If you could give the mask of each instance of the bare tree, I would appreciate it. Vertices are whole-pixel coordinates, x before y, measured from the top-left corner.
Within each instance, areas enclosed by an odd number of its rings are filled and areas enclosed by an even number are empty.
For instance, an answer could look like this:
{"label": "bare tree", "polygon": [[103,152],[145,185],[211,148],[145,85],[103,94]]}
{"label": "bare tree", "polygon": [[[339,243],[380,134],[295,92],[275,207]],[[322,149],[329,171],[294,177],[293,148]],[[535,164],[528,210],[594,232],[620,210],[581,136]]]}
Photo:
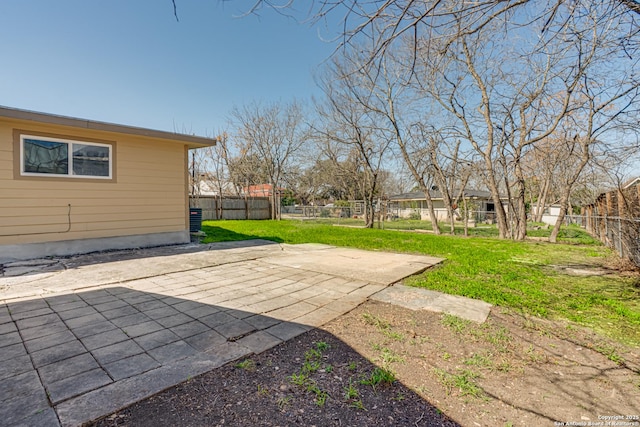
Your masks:
{"label": "bare tree", "polygon": [[467,174],[459,175],[458,173],[462,168],[464,160],[460,158],[461,154],[460,149],[461,141],[458,140],[454,142],[446,141],[442,134],[438,132],[429,137],[429,156],[434,176],[443,199],[450,225],[450,230],[451,234],[455,234],[455,221],[456,217],[455,212],[459,198],[463,195],[469,176],[470,170],[467,170]]}
{"label": "bare tree", "polygon": [[264,106],[258,103],[253,103],[240,108],[234,108],[231,113],[232,123],[236,129],[235,140],[240,153],[240,157],[246,164],[248,159],[253,159],[263,170],[270,186],[270,191],[272,219],[279,219],[279,192],[288,168],[307,139],[301,105],[295,101],[287,104],[273,104]]}
{"label": "bare tree", "polygon": [[229,140],[227,132],[220,132],[216,138],[216,145],[212,147],[207,147],[200,150],[202,158],[201,162],[204,170],[200,177],[199,184],[205,187],[210,191],[218,198],[217,207],[217,218],[223,218],[223,205],[222,200],[224,196],[235,195],[240,195],[240,187],[234,184],[232,177],[232,173],[231,166],[234,160],[230,151]]}
{"label": "bare tree", "polygon": [[[339,35],[332,35],[338,43],[338,50],[366,42],[370,47],[368,61],[396,50],[394,45],[397,40],[407,36],[414,40],[412,63],[420,57],[417,40],[427,35],[437,33],[442,40],[441,45],[446,51],[461,37],[472,36],[492,25],[499,24],[506,34],[510,28],[535,25],[536,33],[532,34],[535,39],[555,33],[554,23],[571,20],[594,2],[590,0],[490,0],[468,1],[446,0],[387,0],[381,1],[359,0],[281,0],[255,0],[246,10],[246,14],[259,14],[264,7],[295,18],[307,10],[305,21],[313,24],[332,21],[337,17],[341,31]],[[640,10],[640,3],[636,0],[602,0],[596,3],[607,13],[595,25],[606,27],[612,22],[627,27],[621,34],[622,48],[628,50],[636,49],[638,43],[636,37],[640,31],[637,20]],[[304,5],[301,9],[296,6],[300,4]],[[464,25],[459,25],[461,18]]]}
{"label": "bare tree", "polygon": [[600,140],[600,136],[615,129],[625,129],[631,126],[635,128],[638,117],[636,104],[640,94],[640,87],[638,82],[631,80],[610,79],[601,75],[596,82],[586,77],[582,83],[580,89],[582,103],[574,116],[567,117],[572,120],[568,124],[574,133],[566,135],[564,142],[567,146],[566,150],[570,153],[577,152],[575,156],[568,157],[563,164],[563,173],[559,174],[560,184],[560,209],[556,223],[549,238],[550,242],[556,242],[560,229],[569,210],[571,193],[585,168],[592,159],[595,147],[599,145],[606,150],[606,145]]}
{"label": "bare tree", "polygon": [[350,68],[353,63],[346,58],[335,58],[327,72],[319,81],[319,85],[325,94],[325,102],[317,104],[321,124],[314,129],[323,140],[337,143],[349,148],[349,152],[354,162],[361,167],[358,180],[365,203],[365,226],[369,228],[373,227],[374,219],[374,202],[379,192],[385,158],[390,153],[391,141],[384,132],[380,132],[365,103],[361,102],[362,97],[366,95],[367,88],[360,85],[362,74]]}
{"label": "bare tree", "polygon": [[361,47],[347,52],[341,62],[334,58],[334,71],[349,86],[351,102],[357,104],[370,117],[371,123],[379,134],[384,135],[383,140],[393,141],[409,171],[423,193],[425,198],[434,234],[441,234],[431,195],[431,190],[434,179],[433,157],[429,155],[429,148],[424,145],[429,137],[425,135],[424,127],[414,115],[405,114],[410,107],[411,99],[409,87],[405,84],[403,67],[398,67],[399,63],[380,58],[380,62],[363,67],[360,65],[367,54],[365,49]]}
{"label": "bare tree", "polygon": [[[406,52],[407,75],[419,81],[448,114],[440,117],[456,122],[460,136],[480,154],[486,167],[483,173],[494,200],[500,237],[525,238],[527,215],[526,200],[527,184],[522,159],[536,144],[550,136],[575,108],[585,108],[578,99],[586,78],[593,90],[606,69],[621,79],[623,74],[614,69],[633,70],[637,53],[640,27],[636,21],[640,8],[634,0],[607,0],[599,2],[584,0],[546,0],[533,2],[526,0],[487,0],[475,2],[391,0],[380,2],[361,0],[316,0],[310,8],[314,21],[342,11],[344,31],[338,43],[344,48],[355,47],[354,52],[365,44],[367,54],[358,59],[359,69],[381,67],[380,58],[395,54],[402,45]],[[272,6],[283,12],[294,4],[293,0],[278,4],[261,0],[255,2],[251,12],[257,12],[261,6]],[[613,109],[619,109],[634,99],[628,93],[615,99]],[[509,201],[509,219],[502,203],[501,192],[506,194]],[[634,75],[631,71],[622,86],[634,85]],[[603,115],[597,102],[590,105]]]}
{"label": "bare tree", "polygon": [[[610,12],[595,3],[583,7],[579,12],[564,15],[549,22],[536,22],[549,30],[549,34],[530,43],[526,41],[532,33],[546,34],[533,25],[505,29],[506,23],[491,22],[472,34],[464,34],[467,16],[461,17],[457,25],[460,36],[453,40],[446,37],[450,30],[448,26],[443,29],[444,34],[435,32],[418,43],[418,49],[424,51],[415,67],[416,75],[428,94],[438,101],[456,122],[461,134],[484,160],[487,185],[494,200],[500,237],[512,236],[519,240],[525,238],[527,217],[526,200],[526,181],[522,160],[527,151],[549,136],[571,115],[573,110],[587,107],[580,92],[585,80],[594,82],[602,76],[599,70],[608,65],[603,54],[612,52],[619,29],[612,27],[600,27],[597,22]],[[501,186],[510,201],[511,225],[501,200]],[[501,31],[507,31],[513,37],[519,36],[518,44],[509,39],[494,37]],[[630,100],[627,93],[616,99],[624,99],[623,105]],[[609,50],[602,48],[609,45]]]}
{"label": "bare tree", "polygon": [[525,153],[523,159],[523,169],[526,177],[526,181],[529,203],[534,211],[532,218],[533,222],[541,222],[546,207],[558,200],[555,196],[556,192],[555,178],[560,171],[560,163],[565,154],[561,151],[564,146],[558,138],[556,133],[541,141]]}

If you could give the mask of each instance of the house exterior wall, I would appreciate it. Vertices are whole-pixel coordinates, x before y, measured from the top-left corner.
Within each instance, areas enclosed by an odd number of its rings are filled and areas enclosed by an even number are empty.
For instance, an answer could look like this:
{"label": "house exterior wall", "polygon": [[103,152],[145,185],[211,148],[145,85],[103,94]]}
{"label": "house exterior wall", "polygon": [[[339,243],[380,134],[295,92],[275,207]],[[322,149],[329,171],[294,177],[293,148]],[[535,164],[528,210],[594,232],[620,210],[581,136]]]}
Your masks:
{"label": "house exterior wall", "polygon": [[[157,138],[50,124],[0,117],[0,253],[16,249],[17,245],[45,244],[55,242],[76,242],[70,246],[78,248],[77,243],[90,239],[109,239],[102,242],[111,242],[106,247],[98,244],[98,250],[122,246],[113,238],[122,238],[130,244],[136,241],[135,236],[147,236],[140,241],[155,244],[188,242],[189,238],[188,210],[187,145],[178,141],[174,142]],[[81,141],[106,143],[112,145],[113,169],[112,179],[20,176],[20,133],[57,137]],[[56,254],[50,244],[43,254]]]}
{"label": "house exterior wall", "polygon": [[[396,205],[391,209],[393,214],[401,218],[409,218],[416,213],[420,213],[420,220],[429,220],[431,219],[426,200],[405,200],[396,202]],[[495,209],[489,206],[494,204],[492,200],[474,200],[469,201],[470,206],[469,210],[471,218],[477,221],[495,221]],[[448,213],[446,208],[442,199],[432,200],[435,215],[440,221],[444,221],[448,220]],[[456,220],[460,220],[460,207],[455,211],[457,216]],[[508,204],[504,202],[503,207],[507,213],[509,209]]]}
{"label": "house exterior wall", "polygon": [[[401,218],[409,218],[416,213],[420,213],[420,220],[430,220],[430,215],[427,206],[426,200],[416,200],[414,201],[404,201],[399,203],[396,215]],[[439,220],[443,220],[447,218],[447,211],[442,200],[432,200],[435,214]]]}
{"label": "house exterior wall", "polygon": [[[541,219],[543,223],[550,225],[555,225],[557,221],[560,211],[561,207],[558,205],[553,205],[549,206],[546,206],[543,211],[543,214]],[[531,213],[532,211],[532,215],[536,215],[538,211],[537,206],[532,206]]]}

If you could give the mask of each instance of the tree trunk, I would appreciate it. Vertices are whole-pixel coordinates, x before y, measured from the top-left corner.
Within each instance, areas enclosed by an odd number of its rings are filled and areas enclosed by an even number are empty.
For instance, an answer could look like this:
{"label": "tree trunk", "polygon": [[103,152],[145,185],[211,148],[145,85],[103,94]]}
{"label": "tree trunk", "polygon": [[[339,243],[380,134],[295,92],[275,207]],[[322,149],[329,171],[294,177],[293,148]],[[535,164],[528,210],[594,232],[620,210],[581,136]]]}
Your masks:
{"label": "tree trunk", "polygon": [[569,200],[570,196],[570,191],[564,191],[561,198],[560,205],[560,210],[555,224],[550,235],[549,240],[552,243],[556,243],[559,232],[562,225],[568,209]]}
{"label": "tree trunk", "polygon": [[501,201],[498,187],[493,170],[492,160],[485,155],[485,162],[487,175],[487,183],[492,196],[493,201],[497,218],[497,222],[499,234],[499,238],[503,239],[507,238],[509,228],[508,225],[506,213]]}
{"label": "tree trunk", "polygon": [[445,207],[447,212],[447,216],[450,222],[450,233],[455,235],[454,215],[452,205],[452,201],[448,190],[446,186],[447,184],[445,180],[441,179],[440,180],[436,180],[438,183]]}
{"label": "tree trunk", "polygon": [[447,207],[447,210],[450,221],[450,233],[455,236],[455,216],[453,208],[450,202]]}
{"label": "tree trunk", "polygon": [[591,140],[587,140],[580,143],[581,152],[580,163],[574,170],[574,174],[566,180],[562,189],[562,193],[560,203],[561,207],[556,222],[549,238],[549,242],[556,243],[557,241],[557,237],[567,212],[570,201],[570,197],[572,189],[590,158],[590,154],[589,149]]}
{"label": "tree trunk", "polygon": [[547,177],[545,177],[545,181],[542,187],[541,187],[537,202],[536,203],[536,214],[534,220],[536,222],[542,222],[542,218],[544,214],[544,211],[546,207],[546,201],[548,196],[550,184],[551,180]]}
{"label": "tree trunk", "polygon": [[468,226],[469,214],[467,202],[466,197],[465,198],[463,194],[463,209],[464,215],[463,213],[464,231],[464,236],[468,238]]}
{"label": "tree trunk", "polygon": [[435,212],[432,199],[430,195],[429,190],[425,185],[421,185],[421,188],[425,196],[427,207],[432,225],[432,227],[434,234],[439,235],[441,234],[438,223],[438,219]]}
{"label": "tree trunk", "polygon": [[525,181],[523,172],[519,161],[515,163],[516,186],[517,191],[516,200],[516,227],[515,240],[521,241],[525,239],[526,235],[527,219],[526,204]]}
{"label": "tree trunk", "polygon": [[373,228],[374,224],[373,200],[373,198],[370,194],[365,200],[365,228]]}
{"label": "tree trunk", "polygon": [[430,155],[432,166],[434,172],[434,178],[439,188],[445,207],[447,211],[447,215],[450,221],[450,233],[455,235],[454,218],[451,198],[449,193],[447,180],[444,172],[438,163],[436,152],[436,143],[432,137],[430,140]]}

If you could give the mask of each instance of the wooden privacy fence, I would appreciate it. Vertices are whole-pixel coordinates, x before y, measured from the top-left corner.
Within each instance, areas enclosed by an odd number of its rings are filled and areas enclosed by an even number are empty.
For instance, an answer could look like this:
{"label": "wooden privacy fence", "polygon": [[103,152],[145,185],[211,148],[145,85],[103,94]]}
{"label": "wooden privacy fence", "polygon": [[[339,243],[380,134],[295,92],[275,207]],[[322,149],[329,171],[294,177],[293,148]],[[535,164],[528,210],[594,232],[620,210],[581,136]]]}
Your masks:
{"label": "wooden privacy fence", "polygon": [[209,220],[227,219],[232,220],[261,219],[269,219],[271,218],[269,197],[250,197],[246,198],[241,196],[225,196],[221,198],[216,196],[204,196],[190,197],[190,198],[190,207],[198,208],[202,208],[202,220]]}
{"label": "wooden privacy fence", "polygon": [[583,224],[587,231],[599,239],[606,245],[616,250],[622,258],[627,258],[640,268],[640,185],[636,185],[602,194],[597,198],[595,203],[582,208]]}

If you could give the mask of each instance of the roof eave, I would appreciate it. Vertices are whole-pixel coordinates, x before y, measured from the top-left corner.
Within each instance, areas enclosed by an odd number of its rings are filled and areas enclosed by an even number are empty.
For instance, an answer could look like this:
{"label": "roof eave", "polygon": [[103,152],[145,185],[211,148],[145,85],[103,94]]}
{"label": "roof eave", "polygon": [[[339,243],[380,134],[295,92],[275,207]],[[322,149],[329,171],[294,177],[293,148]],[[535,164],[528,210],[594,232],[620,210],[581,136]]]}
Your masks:
{"label": "roof eave", "polygon": [[75,128],[102,131],[155,138],[174,141],[183,142],[190,148],[201,148],[215,145],[217,140],[198,136],[167,132],[138,127],[77,118],[32,111],[0,106],[0,118],[5,118],[72,127]]}

